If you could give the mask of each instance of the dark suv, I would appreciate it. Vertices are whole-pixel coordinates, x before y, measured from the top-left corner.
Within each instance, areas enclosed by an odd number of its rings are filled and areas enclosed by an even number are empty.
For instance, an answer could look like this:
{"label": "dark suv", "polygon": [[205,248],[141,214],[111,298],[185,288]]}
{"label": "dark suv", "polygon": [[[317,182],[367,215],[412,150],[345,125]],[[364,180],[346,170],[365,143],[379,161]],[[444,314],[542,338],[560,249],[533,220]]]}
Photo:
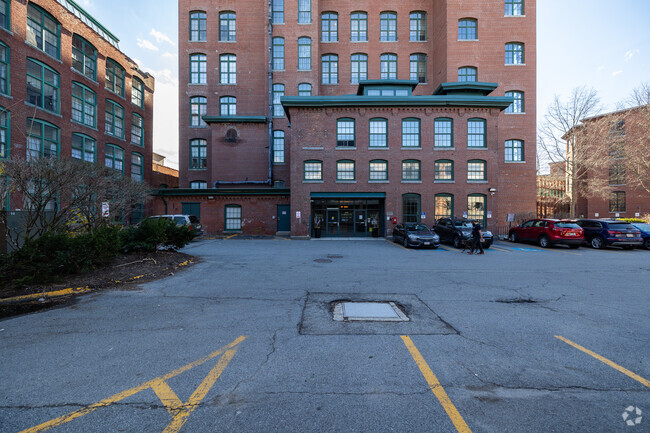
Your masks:
{"label": "dark suv", "polygon": [[629,223],[624,221],[588,219],[581,219],[576,222],[584,231],[585,242],[596,249],[601,249],[607,246],[619,246],[626,249],[630,249],[641,246],[643,241],[640,230]]}
{"label": "dark suv", "polygon": [[[462,248],[461,241],[464,239],[471,239],[472,225],[470,220],[463,218],[440,218],[432,229],[440,236],[440,242],[445,242],[452,243],[455,248]],[[489,248],[493,242],[493,236],[491,232],[486,230],[482,230],[484,240],[483,247],[485,249]]]}

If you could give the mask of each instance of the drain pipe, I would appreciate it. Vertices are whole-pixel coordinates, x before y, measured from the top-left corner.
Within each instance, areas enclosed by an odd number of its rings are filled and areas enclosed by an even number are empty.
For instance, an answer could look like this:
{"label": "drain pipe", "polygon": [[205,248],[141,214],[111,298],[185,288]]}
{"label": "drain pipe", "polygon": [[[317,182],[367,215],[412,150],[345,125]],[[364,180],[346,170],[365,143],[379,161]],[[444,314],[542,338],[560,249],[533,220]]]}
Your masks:
{"label": "drain pipe", "polygon": [[272,44],[273,18],[273,10],[272,6],[273,0],[268,0],[268,64],[267,68],[269,105],[268,142],[269,142],[268,149],[268,182],[271,187],[273,183],[272,176],[273,141],[273,91],[272,54],[273,45]]}

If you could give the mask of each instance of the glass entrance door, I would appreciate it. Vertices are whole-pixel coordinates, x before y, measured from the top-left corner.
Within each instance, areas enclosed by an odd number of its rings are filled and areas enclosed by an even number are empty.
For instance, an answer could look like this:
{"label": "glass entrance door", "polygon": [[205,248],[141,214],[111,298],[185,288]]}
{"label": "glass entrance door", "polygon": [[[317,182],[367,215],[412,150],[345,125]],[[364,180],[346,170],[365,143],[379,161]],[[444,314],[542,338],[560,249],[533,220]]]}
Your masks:
{"label": "glass entrance door", "polygon": [[340,215],[339,236],[344,237],[350,237],[354,236],[354,213],[353,209],[340,209]]}
{"label": "glass entrance door", "polygon": [[368,221],[366,217],[366,210],[356,210],[354,219],[355,223],[355,236],[368,236]]}
{"label": "glass entrance door", "polygon": [[327,213],[326,236],[339,236],[339,209],[331,209],[327,208]]}

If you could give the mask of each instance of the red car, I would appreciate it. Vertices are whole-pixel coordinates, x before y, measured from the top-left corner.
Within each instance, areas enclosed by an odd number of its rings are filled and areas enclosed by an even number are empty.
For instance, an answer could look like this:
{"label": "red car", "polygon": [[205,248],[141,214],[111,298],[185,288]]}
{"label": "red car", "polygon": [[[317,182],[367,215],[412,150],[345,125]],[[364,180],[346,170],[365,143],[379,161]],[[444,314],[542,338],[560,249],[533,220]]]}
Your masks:
{"label": "red car", "polygon": [[582,228],[574,222],[564,220],[552,219],[534,219],[528,221],[520,226],[511,228],[509,232],[509,238],[511,242],[528,241],[533,241],[538,243],[542,248],[546,248],[552,245],[559,244],[564,244],[574,249],[579,248],[584,241],[584,232]]}

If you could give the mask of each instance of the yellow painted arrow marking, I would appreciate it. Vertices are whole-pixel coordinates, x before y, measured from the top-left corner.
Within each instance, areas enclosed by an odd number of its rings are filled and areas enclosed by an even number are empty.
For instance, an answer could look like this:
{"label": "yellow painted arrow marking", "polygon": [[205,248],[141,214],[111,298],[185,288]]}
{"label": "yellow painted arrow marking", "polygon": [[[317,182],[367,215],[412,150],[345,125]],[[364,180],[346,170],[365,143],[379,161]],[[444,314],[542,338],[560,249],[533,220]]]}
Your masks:
{"label": "yellow painted arrow marking", "polygon": [[[188,364],[162,376],[156,378],[130,389],[121,392],[93,404],[25,430],[18,433],[34,433],[44,431],[71,421],[99,409],[123,400],[149,388],[154,391],[173,418],[172,422],[164,431],[168,433],[175,433],[179,431],[189,415],[198,405],[219,377],[236,352],[238,346],[247,336],[240,336],[232,342],[212,353],[198,360]],[[186,404],[183,404],[166,382],[166,381],[219,356],[222,355],[217,364],[194,392]]]}

